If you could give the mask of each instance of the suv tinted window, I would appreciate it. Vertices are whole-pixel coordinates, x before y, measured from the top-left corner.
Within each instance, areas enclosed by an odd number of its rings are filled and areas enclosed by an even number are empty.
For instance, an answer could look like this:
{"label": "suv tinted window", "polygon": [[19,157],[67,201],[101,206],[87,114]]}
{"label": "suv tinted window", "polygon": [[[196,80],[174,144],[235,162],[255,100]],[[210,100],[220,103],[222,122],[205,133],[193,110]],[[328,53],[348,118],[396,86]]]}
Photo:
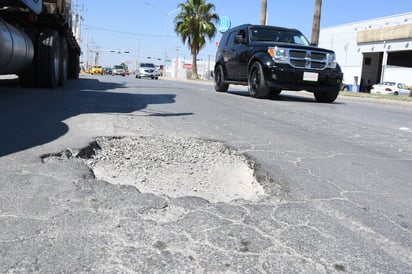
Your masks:
{"label": "suv tinted window", "polygon": [[154,68],[155,67],[154,64],[150,63],[142,63],[141,62],[140,67],[153,67]]}
{"label": "suv tinted window", "polygon": [[226,44],[228,36],[228,34],[227,36],[226,34],[222,36],[220,42],[219,43],[219,47],[221,47]]}
{"label": "suv tinted window", "polygon": [[225,46],[229,46],[234,44],[234,40],[235,38],[236,32],[231,32],[229,35],[229,36],[225,44]]}
{"label": "suv tinted window", "polygon": [[243,30],[239,30],[237,34],[237,35],[242,37],[242,39],[245,39],[246,38],[246,34],[245,30],[241,29]]}

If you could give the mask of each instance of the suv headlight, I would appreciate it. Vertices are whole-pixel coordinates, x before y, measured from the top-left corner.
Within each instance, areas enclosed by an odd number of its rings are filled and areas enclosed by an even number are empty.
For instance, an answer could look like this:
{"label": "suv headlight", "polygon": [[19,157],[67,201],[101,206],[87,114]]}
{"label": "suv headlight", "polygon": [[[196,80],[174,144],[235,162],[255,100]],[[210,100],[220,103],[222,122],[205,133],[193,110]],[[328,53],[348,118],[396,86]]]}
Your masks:
{"label": "suv headlight", "polygon": [[327,57],[327,67],[332,68],[336,68],[336,55],[333,53],[328,53],[326,59]]}
{"label": "suv headlight", "polygon": [[269,47],[268,50],[269,55],[272,57],[275,62],[286,63],[288,63],[289,59],[289,50],[285,48],[281,48],[276,46],[277,47]]}

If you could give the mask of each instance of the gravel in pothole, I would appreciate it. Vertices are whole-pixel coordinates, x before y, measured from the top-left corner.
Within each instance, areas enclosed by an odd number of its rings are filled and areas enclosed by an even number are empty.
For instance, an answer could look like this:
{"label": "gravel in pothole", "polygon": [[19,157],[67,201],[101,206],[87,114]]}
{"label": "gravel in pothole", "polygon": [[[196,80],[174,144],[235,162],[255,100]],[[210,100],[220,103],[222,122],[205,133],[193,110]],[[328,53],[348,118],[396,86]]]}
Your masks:
{"label": "gravel in pothole", "polygon": [[256,201],[265,196],[264,190],[254,177],[253,162],[244,155],[219,142],[195,138],[174,137],[162,135],[127,137],[100,137],[96,139],[97,146],[91,147],[93,152],[86,162],[93,171],[97,179],[101,179],[113,184],[119,184],[134,185],[141,193],[151,193],[173,197],[188,196],[195,196],[204,198],[211,202],[228,202],[238,199]]}

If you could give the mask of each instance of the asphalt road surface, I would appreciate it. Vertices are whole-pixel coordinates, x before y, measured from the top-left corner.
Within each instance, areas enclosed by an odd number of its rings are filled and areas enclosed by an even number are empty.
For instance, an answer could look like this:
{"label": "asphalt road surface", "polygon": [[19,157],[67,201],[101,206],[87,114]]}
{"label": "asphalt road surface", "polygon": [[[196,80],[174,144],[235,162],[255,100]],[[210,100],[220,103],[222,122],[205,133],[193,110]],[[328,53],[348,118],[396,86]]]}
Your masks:
{"label": "asphalt road surface", "polygon": [[[54,272],[133,273],[412,273],[412,107],[407,104],[339,97],[333,105],[316,103],[312,95],[301,92],[286,92],[275,98],[262,100],[249,97],[244,87],[231,86],[229,93],[216,93],[210,83],[164,80],[140,80],[132,77],[83,76],[55,90],[25,89],[7,81],[0,81],[0,273]],[[91,144],[99,136],[138,138],[156,136],[162,143],[193,138],[220,143],[253,162],[252,166],[265,193],[259,200],[236,199],[231,201],[213,202],[204,197],[194,195],[187,186],[187,196],[182,189],[179,196],[140,190],[132,184],[123,184],[99,179],[80,155],[90,154]],[[216,185],[224,185],[225,181],[214,180]],[[113,154],[113,162],[120,160]]]}

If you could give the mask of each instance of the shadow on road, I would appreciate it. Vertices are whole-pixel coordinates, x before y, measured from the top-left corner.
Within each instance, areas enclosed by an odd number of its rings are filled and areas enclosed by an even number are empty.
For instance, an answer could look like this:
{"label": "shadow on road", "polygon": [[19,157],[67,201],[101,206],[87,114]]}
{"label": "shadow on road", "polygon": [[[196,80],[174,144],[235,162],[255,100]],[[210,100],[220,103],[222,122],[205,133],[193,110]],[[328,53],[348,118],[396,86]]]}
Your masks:
{"label": "shadow on road", "polygon": [[[287,94],[284,90],[281,94],[277,95],[271,95],[265,100],[280,101],[297,102],[301,102],[314,103],[319,104],[315,99],[313,95],[314,94],[310,94],[303,92],[299,91],[288,93]],[[231,90],[226,93],[232,95],[235,95],[249,97],[251,97],[248,91],[235,90]],[[337,102],[336,101],[332,104],[341,104],[343,103]]]}
{"label": "shadow on road", "polygon": [[[69,128],[63,121],[67,119],[81,114],[94,113],[129,113],[143,109],[149,104],[170,104],[175,102],[175,94],[159,94],[127,93],[133,89],[127,89],[124,85],[117,83],[101,82],[96,79],[81,79],[74,81],[68,81],[65,86],[53,90],[21,88],[12,83],[0,83],[0,156],[6,155],[51,142],[68,132]],[[192,113],[176,113],[168,115],[189,115]],[[161,116],[166,114],[160,112]]]}

